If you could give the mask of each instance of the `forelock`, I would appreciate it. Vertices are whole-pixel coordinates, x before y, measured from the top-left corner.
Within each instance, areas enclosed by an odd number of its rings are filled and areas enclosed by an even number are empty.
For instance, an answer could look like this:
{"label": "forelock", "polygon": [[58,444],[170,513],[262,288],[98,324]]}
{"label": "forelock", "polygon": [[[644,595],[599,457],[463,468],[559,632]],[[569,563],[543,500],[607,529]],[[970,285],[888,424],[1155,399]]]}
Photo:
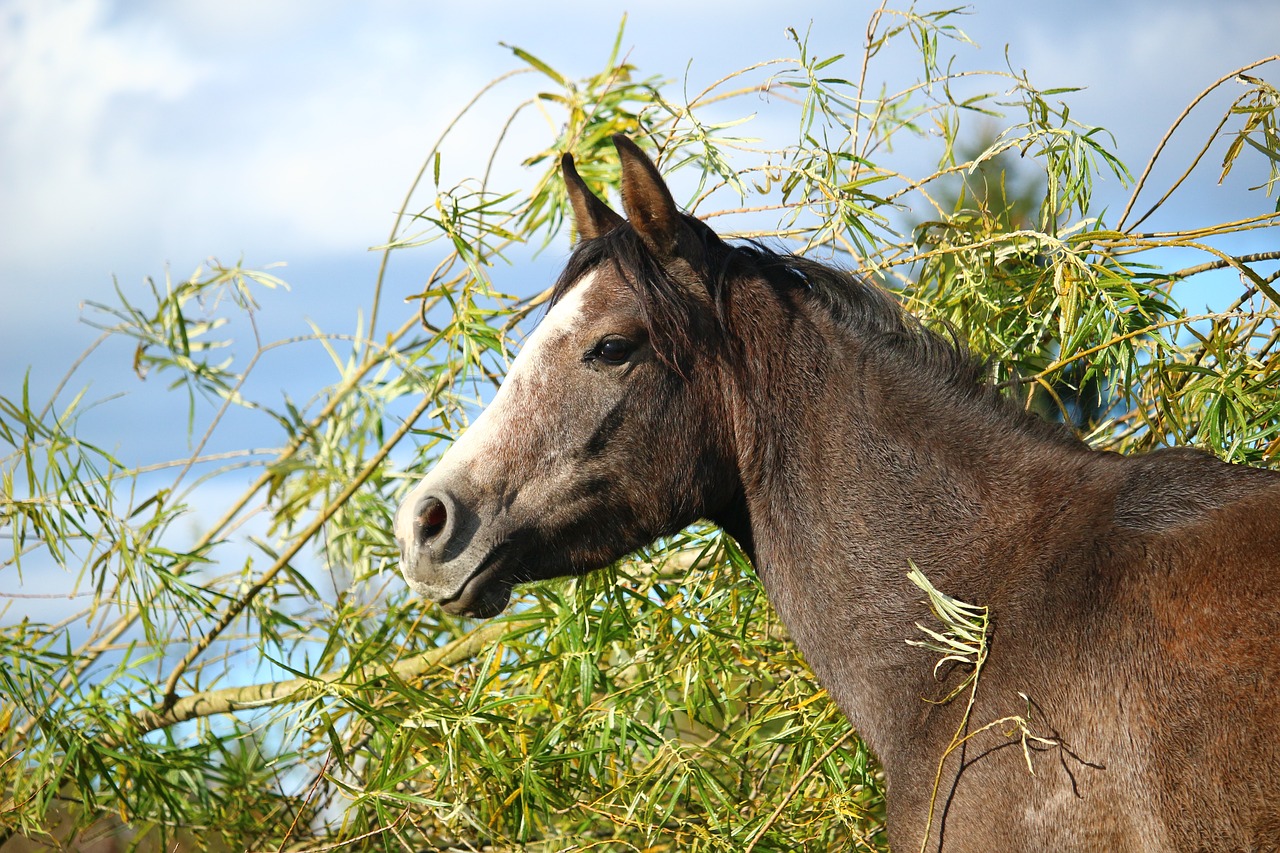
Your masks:
{"label": "forelock", "polygon": [[635,296],[642,321],[660,359],[680,371],[697,349],[704,349],[720,336],[715,334],[720,276],[713,274],[717,264],[716,255],[727,253],[728,247],[701,221],[685,214],[687,245],[682,245],[681,257],[673,264],[665,264],[652,253],[628,222],[599,237],[580,241],[553,289],[552,302],[558,301],[582,278],[593,271],[610,272]]}

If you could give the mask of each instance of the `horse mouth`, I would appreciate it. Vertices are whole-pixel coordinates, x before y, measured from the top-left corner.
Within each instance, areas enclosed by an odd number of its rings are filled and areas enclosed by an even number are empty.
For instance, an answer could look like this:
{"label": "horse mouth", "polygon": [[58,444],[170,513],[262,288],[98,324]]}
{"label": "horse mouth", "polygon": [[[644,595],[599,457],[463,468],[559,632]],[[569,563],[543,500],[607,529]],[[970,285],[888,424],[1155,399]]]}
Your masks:
{"label": "horse mouth", "polygon": [[444,611],[451,614],[475,618],[490,618],[502,612],[510,601],[513,583],[502,576],[499,556],[502,550],[500,546],[489,553],[465,581],[455,594],[438,602]]}

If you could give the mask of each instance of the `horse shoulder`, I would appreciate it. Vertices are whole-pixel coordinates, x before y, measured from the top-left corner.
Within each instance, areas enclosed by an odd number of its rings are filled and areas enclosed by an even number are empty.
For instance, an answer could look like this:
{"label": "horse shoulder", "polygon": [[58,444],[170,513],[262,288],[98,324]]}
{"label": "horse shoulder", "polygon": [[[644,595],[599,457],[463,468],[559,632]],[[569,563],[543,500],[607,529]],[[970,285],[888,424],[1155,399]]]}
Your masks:
{"label": "horse shoulder", "polygon": [[[1280,637],[1280,473],[1224,463],[1200,451],[1177,449],[1135,457],[1085,453],[1073,475],[1045,484],[1042,505],[1040,532],[1054,545],[1041,556],[1043,592],[1003,637],[997,609],[997,645],[989,677],[1004,709],[1014,688],[1025,689],[1032,700],[1032,728],[1062,734],[1065,773],[1041,772],[1017,786],[1027,832],[1042,830],[1062,842],[1083,806],[1094,818],[1070,849],[1128,849],[1124,839],[1148,838],[1154,849],[1196,849],[1208,832],[1241,850],[1280,836]],[[1016,762],[1003,762],[989,779],[1007,782]],[[995,797],[979,797],[977,808],[991,808]]]}
{"label": "horse shoulder", "polygon": [[1274,700],[1280,691],[1280,473],[1224,463],[1198,451],[1178,449],[1136,458],[1117,496],[1116,529],[1138,544],[1144,557],[1125,584],[1118,615],[1132,619],[1121,675],[1142,684],[1143,697],[1132,706],[1131,728],[1150,733],[1149,773],[1157,798],[1177,838],[1193,846],[1203,831],[1194,815],[1214,814],[1215,833],[1244,847],[1280,834],[1280,705]]}

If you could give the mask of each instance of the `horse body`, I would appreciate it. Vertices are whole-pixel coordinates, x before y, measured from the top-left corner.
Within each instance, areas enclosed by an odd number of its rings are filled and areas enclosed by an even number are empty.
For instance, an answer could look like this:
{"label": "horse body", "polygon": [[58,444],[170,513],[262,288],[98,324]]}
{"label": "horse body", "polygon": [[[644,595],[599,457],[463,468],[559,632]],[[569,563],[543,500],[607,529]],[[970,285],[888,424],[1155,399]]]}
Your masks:
{"label": "horse body", "polygon": [[[751,557],[771,600],[819,679],[881,761],[887,775],[890,843],[897,850],[1059,850],[1276,849],[1280,835],[1280,475],[1223,464],[1202,453],[1175,449],[1132,459],[1091,450],[1060,427],[1043,423],[1000,401],[963,350],[923,328],[872,285],[812,262],[721,242],[704,224],[679,213],[653,165],[627,140],[619,139],[626,221],[589,193],[567,161],[566,177],[583,239],[556,288],[556,305],[526,345],[490,409],[400,506],[396,524],[406,578],[416,590],[455,611],[489,616],[503,608],[514,583],[592,570],[701,517],[722,525]],[[964,700],[944,701],[968,673],[962,666],[935,673],[936,654],[906,644],[932,616],[904,573],[912,562],[943,592],[990,608],[992,645],[966,722]],[[939,761],[962,726],[974,736],[939,769]],[[1019,738],[1011,724],[983,726],[1017,715],[1034,739]]]}
{"label": "horse body", "polygon": [[[884,340],[865,341],[833,324],[819,335],[839,347],[797,347],[796,361],[777,375],[808,374],[808,393],[796,383],[728,388],[731,396],[759,407],[740,431],[771,438],[768,450],[741,440],[754,563],[776,608],[818,676],[887,769],[894,849],[919,849],[938,761],[961,721],[962,702],[934,706],[954,685],[934,680],[928,655],[901,642],[930,619],[914,589],[901,581],[908,558],[948,594],[987,605],[993,614],[993,650],[981,678],[971,729],[1009,714],[1025,715],[1033,732],[1059,745],[1033,744],[1034,778],[1006,725],[973,742],[962,760],[974,762],[940,795],[938,833],[946,849],[1102,850],[1251,849],[1280,838],[1280,774],[1277,639],[1280,635],[1280,476],[1224,464],[1198,451],[1170,450],[1134,459],[1090,450],[1059,431],[1007,411],[976,389],[950,389],[952,366],[942,362],[931,376],[920,353],[909,353],[910,373]],[[802,336],[793,328],[759,328],[753,338],[780,343]],[[825,314],[774,312],[777,324],[830,322]]]}

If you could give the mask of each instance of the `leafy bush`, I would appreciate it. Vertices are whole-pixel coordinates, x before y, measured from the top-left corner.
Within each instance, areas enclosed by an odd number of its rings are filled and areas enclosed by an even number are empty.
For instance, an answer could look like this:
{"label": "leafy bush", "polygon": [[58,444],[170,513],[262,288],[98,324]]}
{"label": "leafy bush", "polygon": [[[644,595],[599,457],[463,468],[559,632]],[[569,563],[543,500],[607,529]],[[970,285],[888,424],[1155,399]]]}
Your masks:
{"label": "leafy bush", "polygon": [[[1093,181],[1128,179],[1103,130],[1077,123],[1060,99],[1068,90],[1038,90],[1023,74],[953,70],[946,46],[962,36],[949,12],[875,12],[861,56],[815,57],[794,33],[791,56],[733,72],[696,93],[627,65],[614,50],[598,74],[576,81],[516,47],[517,70],[486,85],[425,159],[381,253],[430,252],[441,260],[392,332],[379,328],[380,272],[368,321],[351,335],[314,332],[333,358],[337,381],[276,400],[247,396],[256,369],[305,340],[259,341],[247,360],[229,358],[225,323],[252,323],[260,290],[282,284],[269,273],[219,265],[96,310],[106,336],[135,341],[134,370],[166,378],[187,399],[193,455],[140,469],[123,465],[77,427],[87,403],[66,383],[0,400],[5,590],[23,589],[32,571],[61,571],[80,611],[53,625],[12,616],[0,635],[1,819],[7,833],[66,845],[115,834],[148,849],[324,849],[344,843],[399,849],[825,850],[882,848],[883,793],[876,766],[799,658],[740,553],[711,528],[692,529],[593,577],[532,588],[506,616],[484,624],[457,620],[409,598],[397,575],[390,517],[399,497],[473,411],[546,294],[505,296],[500,260],[529,264],[534,249],[564,245],[568,221],[558,155],[572,151],[586,180],[601,194],[617,185],[617,160],[608,135],[625,132],[655,152],[688,206],[723,232],[768,239],[874,276],[930,321],[949,324],[991,360],[994,379],[1050,416],[1071,419],[1097,447],[1133,452],[1171,443],[1196,443],[1234,461],[1272,465],[1280,445],[1276,251],[1233,256],[1223,240],[1280,223],[1274,205],[1227,223],[1174,232],[1146,232],[1149,166],[1114,222],[1094,211]],[[495,140],[489,163],[523,161],[532,187],[451,178],[445,151],[482,98],[550,114],[552,132],[507,134],[510,123],[468,133]],[[1222,77],[1246,84],[1216,134],[1231,140],[1222,172],[1267,161],[1266,196],[1280,173],[1276,88],[1257,76],[1275,56]],[[212,452],[230,410],[265,411],[277,425],[276,448]],[[1242,287],[1215,310],[1192,315],[1177,300],[1184,281],[1218,268],[1237,271]],[[891,48],[918,52],[922,76],[906,83],[875,82],[876,59]],[[240,493],[192,539],[193,508],[219,483]],[[966,159],[962,133],[974,119],[1005,127]],[[1206,261],[1177,271],[1159,263],[1170,246],[1198,249]],[[1030,170],[1031,197],[998,167],[1011,151]],[[751,111],[765,111],[778,138],[749,138]],[[914,178],[897,167],[925,152],[937,165]]]}

